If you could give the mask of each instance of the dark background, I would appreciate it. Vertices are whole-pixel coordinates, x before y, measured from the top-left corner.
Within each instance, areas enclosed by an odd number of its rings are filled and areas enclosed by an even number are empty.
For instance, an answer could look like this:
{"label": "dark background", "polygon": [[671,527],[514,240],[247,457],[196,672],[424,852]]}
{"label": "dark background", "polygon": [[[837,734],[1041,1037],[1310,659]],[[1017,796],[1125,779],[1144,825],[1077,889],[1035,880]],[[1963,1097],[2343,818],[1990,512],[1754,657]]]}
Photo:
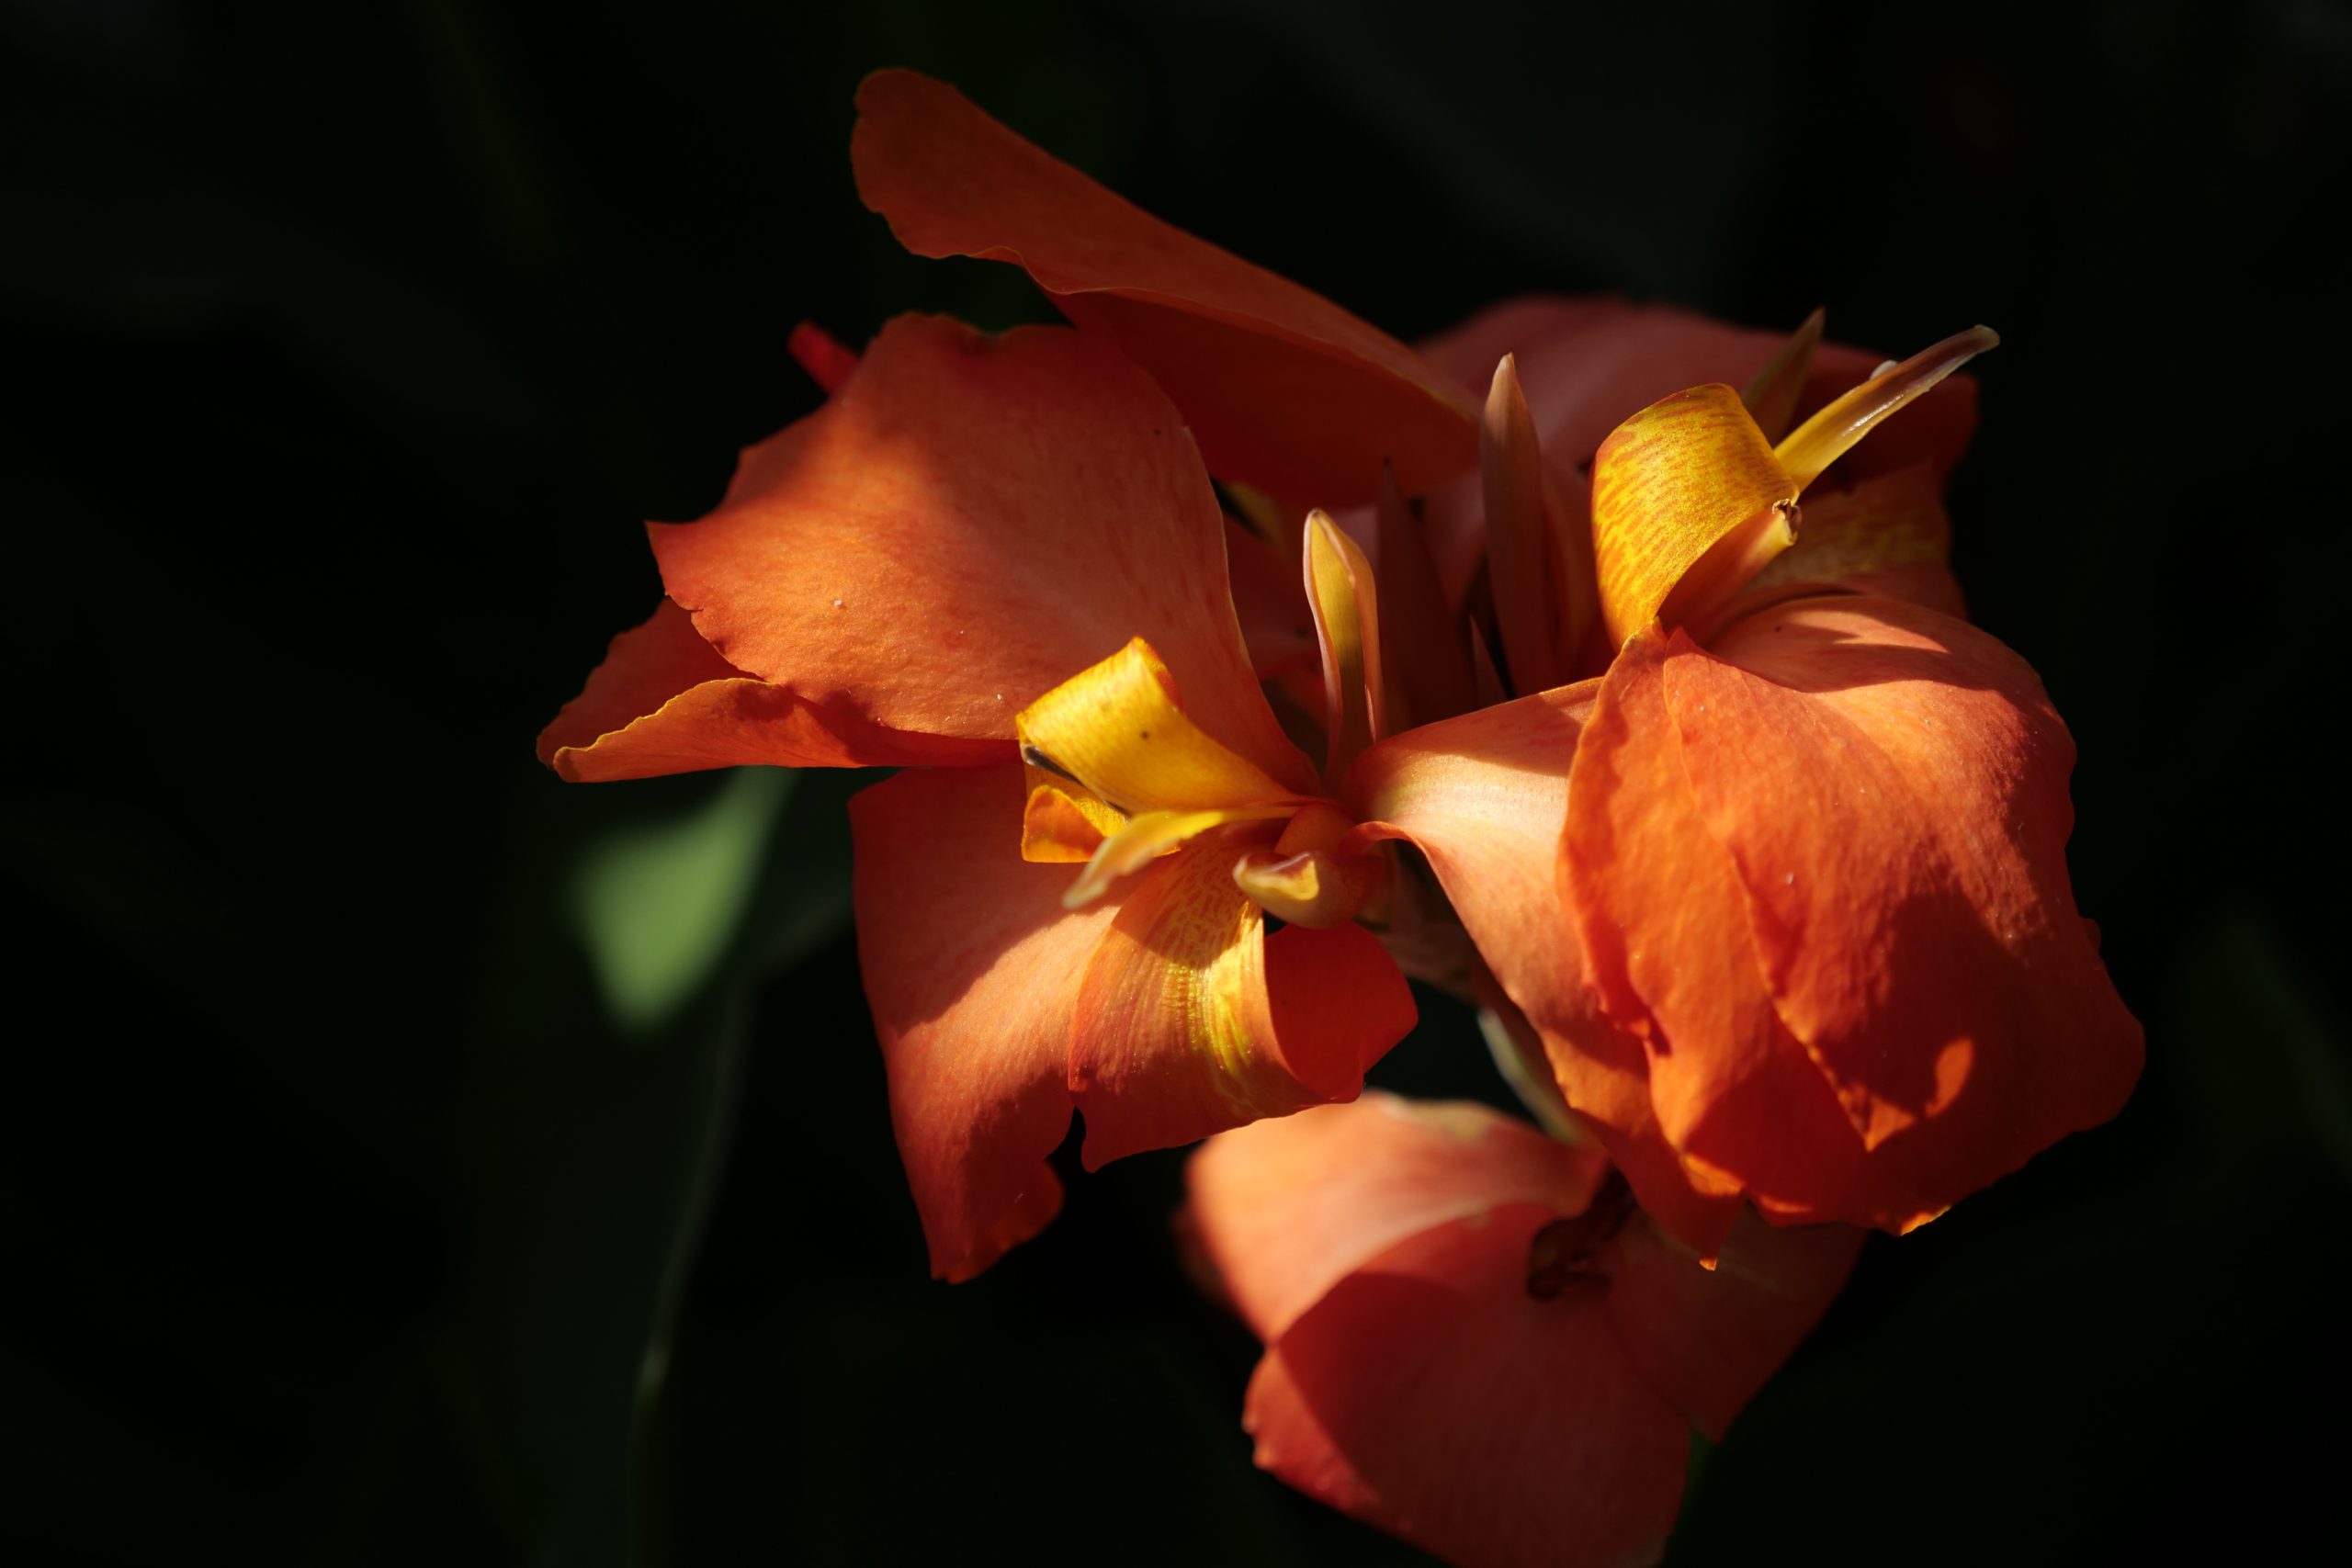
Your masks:
{"label": "dark background", "polygon": [[[1982,319],[2006,340],[1982,367],[1984,423],[1955,491],[1959,566],[1979,619],[2038,665],[2079,739],[2075,886],[2150,1046],[2131,1107],[1907,1239],[1875,1241],[1821,1331],[1698,1472],[1675,1562],[2139,1562],[2155,1552],[2276,1562],[2342,1549],[2352,1366],[2337,1269],[2352,1186],[2332,746],[2342,569],[2341,258],[2320,237],[2343,203],[2352,17],[2325,4],[1854,8],[1143,4],[254,6],[11,0],[0,28],[0,313],[11,750],[0,818],[13,1013],[0,1157],[0,1556],[13,1562],[1413,1562],[1413,1554],[1256,1476],[1237,1418],[1254,1344],[1188,1290],[1165,1234],[1181,1159],[1147,1156],[1076,1183],[1058,1226],[971,1286],[928,1283],[845,927],[845,776],[761,774],[566,788],[531,761],[531,736],[660,590],[638,523],[706,511],[741,446],[815,405],[782,344],[804,314],[854,342],[902,308],[949,309],[990,327],[1048,314],[1012,268],[908,259],[854,197],[846,154],[854,81],[878,64],[922,66],[1147,206],[1412,337],[1520,289],[1619,290],[1780,327],[1826,303],[1834,336],[1902,353]],[[1428,1024],[1376,1077],[1419,1092],[1498,1093],[1464,1017],[1428,998]]]}

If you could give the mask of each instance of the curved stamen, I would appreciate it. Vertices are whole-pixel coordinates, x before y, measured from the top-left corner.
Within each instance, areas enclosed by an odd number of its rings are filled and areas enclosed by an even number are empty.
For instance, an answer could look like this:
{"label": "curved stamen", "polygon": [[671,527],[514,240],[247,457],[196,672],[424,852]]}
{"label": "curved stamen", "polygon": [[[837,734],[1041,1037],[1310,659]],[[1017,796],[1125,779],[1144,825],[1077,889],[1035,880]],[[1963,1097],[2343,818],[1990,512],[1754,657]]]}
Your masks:
{"label": "curved stamen", "polygon": [[1976,355],[1999,344],[1998,335],[1981,324],[1945,340],[1877,375],[1826,405],[1774,447],[1774,455],[1801,491],[1884,419],[1929,389]]}
{"label": "curved stamen", "polygon": [[1826,309],[1817,307],[1742,390],[1742,400],[1768,440],[1778,440],[1787,434],[1825,329]]}

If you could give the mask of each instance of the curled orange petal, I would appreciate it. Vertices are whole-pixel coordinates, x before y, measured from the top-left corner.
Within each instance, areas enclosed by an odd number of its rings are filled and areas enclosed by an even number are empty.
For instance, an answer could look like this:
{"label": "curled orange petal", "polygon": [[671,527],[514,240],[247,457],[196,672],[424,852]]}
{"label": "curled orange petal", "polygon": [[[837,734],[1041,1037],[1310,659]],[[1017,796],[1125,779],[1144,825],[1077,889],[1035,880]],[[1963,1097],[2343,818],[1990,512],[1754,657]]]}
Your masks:
{"label": "curled orange petal", "polygon": [[946,320],[905,316],[885,326],[838,393],[816,412],[747,453],[719,509],[695,524],[653,526],[651,542],[669,593],[727,663],[846,722],[958,740],[1011,740],[1022,707],[1137,636],[1148,638],[1185,689],[1193,720],[1225,745],[1312,780],[1264,705],[1235,623],[1227,585],[1222,513],[1179,416],[1146,376],[1068,328],[1025,328],[994,339]]}
{"label": "curled orange petal", "polygon": [[1182,408],[1217,476],[1247,482],[1301,505],[1347,506],[1374,500],[1385,457],[1416,494],[1476,462],[1475,407],[1452,380],[1413,352],[1316,294],[1152,218],[992,119],[951,86],[911,72],[893,69],[870,75],[860,87],[853,158],[861,196],[911,252],[1010,261],[1024,268],[1075,321],[1108,333]]}
{"label": "curled orange petal", "polygon": [[617,637],[580,695],[565,706],[538,738],[538,757],[571,782],[607,782],[746,764],[799,766],[966,765],[1003,759],[1009,750],[1004,742],[911,733],[877,725],[851,705],[823,705],[733,668],[701,637],[684,610],[667,599],[646,623]]}

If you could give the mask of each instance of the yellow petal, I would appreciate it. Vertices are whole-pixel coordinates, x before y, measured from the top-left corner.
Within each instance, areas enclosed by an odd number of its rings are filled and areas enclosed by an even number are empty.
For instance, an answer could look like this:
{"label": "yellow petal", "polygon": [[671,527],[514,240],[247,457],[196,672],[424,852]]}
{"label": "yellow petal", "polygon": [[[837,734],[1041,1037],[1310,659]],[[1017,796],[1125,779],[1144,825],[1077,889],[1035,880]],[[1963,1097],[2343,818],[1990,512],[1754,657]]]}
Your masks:
{"label": "yellow petal", "polygon": [[1357,755],[1381,738],[1383,689],[1376,595],[1371,566],[1357,546],[1318,508],[1307,516],[1303,554],[1306,587],[1318,637],[1326,703],[1327,778],[1338,778]]}
{"label": "yellow petal", "polygon": [[1604,440],[1593,463],[1592,522],[1602,610],[1611,645],[1619,645],[1662,615],[1670,623],[1705,615],[1794,540],[1792,518],[1800,486],[1786,471],[1736,394],[1729,387],[1713,383],[1672,395],[1634,414]]}
{"label": "yellow petal", "polygon": [[1018,714],[1014,726],[1031,766],[1070,779],[1112,808],[1125,814],[1241,807],[1298,798],[1267,774],[1196,728],[1183,712],[1168,671],[1149,645],[1140,638],[1052,690]]}

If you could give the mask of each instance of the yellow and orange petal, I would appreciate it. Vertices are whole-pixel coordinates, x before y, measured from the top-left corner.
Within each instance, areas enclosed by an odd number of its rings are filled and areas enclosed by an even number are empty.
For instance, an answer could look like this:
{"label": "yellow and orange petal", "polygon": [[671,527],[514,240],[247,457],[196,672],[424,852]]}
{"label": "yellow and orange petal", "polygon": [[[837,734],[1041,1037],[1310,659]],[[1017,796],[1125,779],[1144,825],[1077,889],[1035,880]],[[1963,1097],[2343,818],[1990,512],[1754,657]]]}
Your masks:
{"label": "yellow and orange petal", "polygon": [[1153,218],[1006,129],[948,85],[910,71],[877,72],[860,85],[853,158],[861,196],[913,253],[1005,260],[1023,267],[1075,322],[1106,334],[1165,387],[1198,435],[1213,471],[1302,505],[1355,505],[1374,499],[1386,458],[1416,494],[1476,462],[1475,404],[1416,353],[1315,294]]}
{"label": "yellow and orange petal", "polygon": [[1159,862],[1125,890],[1119,912],[1087,964],[1078,990],[1069,1081],[1087,1125],[1083,1156],[1089,1169],[1141,1150],[1179,1145],[1248,1122],[1357,1095],[1365,1070],[1409,1031],[1417,1016],[1408,987],[1378,941],[1358,926],[1316,931],[1294,926],[1266,936],[1263,911],[1237,886],[1232,870],[1242,847],[1214,834]]}

